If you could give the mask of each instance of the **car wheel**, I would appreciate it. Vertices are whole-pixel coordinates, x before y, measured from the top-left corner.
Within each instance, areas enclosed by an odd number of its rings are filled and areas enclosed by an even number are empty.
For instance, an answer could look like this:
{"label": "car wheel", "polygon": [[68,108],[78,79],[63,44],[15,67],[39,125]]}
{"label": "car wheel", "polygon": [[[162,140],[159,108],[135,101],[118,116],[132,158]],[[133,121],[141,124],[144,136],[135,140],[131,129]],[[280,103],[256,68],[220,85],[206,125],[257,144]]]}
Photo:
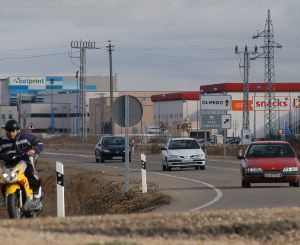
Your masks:
{"label": "car wheel", "polygon": [[[290,186],[296,187],[300,187],[300,179],[296,182],[290,182]],[[291,184],[292,184],[292,185],[291,186]]]}
{"label": "car wheel", "polygon": [[100,156],[99,162],[100,161],[102,163],[106,162],[105,161],[101,155]]}
{"label": "car wheel", "polygon": [[206,167],[204,166],[200,166],[201,171],[202,170],[205,170]]}
{"label": "car wheel", "polygon": [[167,163],[166,168],[167,171],[171,171],[171,168],[168,164],[167,162],[166,165]]}
{"label": "car wheel", "polygon": [[95,152],[95,161],[98,162],[99,162],[99,159],[98,159],[96,151]]}
{"label": "car wheel", "polygon": [[242,179],[242,188],[250,188],[251,186],[250,182],[246,181],[247,180]]}
{"label": "car wheel", "polygon": [[165,171],[166,171],[166,167],[162,162],[162,170]]}

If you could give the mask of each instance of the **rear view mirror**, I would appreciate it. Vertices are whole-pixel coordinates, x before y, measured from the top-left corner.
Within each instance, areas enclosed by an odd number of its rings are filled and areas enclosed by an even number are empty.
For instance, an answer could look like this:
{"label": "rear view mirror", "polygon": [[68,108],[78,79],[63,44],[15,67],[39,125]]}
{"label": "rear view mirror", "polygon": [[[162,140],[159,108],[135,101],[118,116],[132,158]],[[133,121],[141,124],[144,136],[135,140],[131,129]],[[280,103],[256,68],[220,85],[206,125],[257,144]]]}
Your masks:
{"label": "rear view mirror", "polygon": [[238,155],[237,158],[237,159],[241,160],[244,159],[244,156],[242,156]]}
{"label": "rear view mirror", "polygon": [[160,149],[162,150],[167,150],[165,146]]}

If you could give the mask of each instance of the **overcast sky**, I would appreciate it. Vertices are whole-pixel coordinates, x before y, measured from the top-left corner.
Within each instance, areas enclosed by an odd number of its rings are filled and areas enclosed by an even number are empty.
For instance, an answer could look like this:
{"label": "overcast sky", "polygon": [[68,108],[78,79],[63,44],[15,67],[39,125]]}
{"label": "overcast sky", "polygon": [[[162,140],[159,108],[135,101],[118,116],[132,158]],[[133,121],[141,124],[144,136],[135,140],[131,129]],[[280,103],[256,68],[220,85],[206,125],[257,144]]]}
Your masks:
{"label": "overcast sky", "polygon": [[[80,59],[68,56],[78,57],[78,50],[71,50],[70,45],[71,40],[93,40],[100,49],[87,51],[87,75],[109,75],[107,43],[110,39],[115,47],[113,54],[113,71],[117,73],[119,90],[162,90],[195,91],[203,84],[243,81],[239,67],[240,57],[233,52],[236,44],[242,51],[247,44],[250,50],[256,45],[261,46],[264,39],[252,40],[252,35],[264,29],[268,9],[270,9],[274,30],[275,40],[284,47],[275,51],[275,62],[276,82],[300,82],[300,0],[139,0],[53,0],[49,1],[35,0],[11,0],[1,1],[0,10],[1,21],[0,26],[0,77],[20,75],[24,76],[75,75]],[[250,81],[264,81],[263,58],[251,62]]]}

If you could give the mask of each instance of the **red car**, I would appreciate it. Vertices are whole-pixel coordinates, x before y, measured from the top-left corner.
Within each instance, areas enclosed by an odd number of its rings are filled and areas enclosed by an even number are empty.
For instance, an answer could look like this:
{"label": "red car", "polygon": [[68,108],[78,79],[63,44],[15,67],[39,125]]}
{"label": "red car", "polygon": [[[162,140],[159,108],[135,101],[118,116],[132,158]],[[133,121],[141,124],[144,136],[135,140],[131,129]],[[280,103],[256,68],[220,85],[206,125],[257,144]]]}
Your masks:
{"label": "red car", "polygon": [[255,142],[252,142],[247,148],[243,156],[237,156],[241,160],[240,171],[241,169],[242,187],[247,188],[251,187],[251,183],[281,183],[279,182],[287,183],[291,186],[298,187],[300,186],[300,179],[299,175],[300,167],[299,161],[293,149],[289,143],[284,141],[259,141]]}

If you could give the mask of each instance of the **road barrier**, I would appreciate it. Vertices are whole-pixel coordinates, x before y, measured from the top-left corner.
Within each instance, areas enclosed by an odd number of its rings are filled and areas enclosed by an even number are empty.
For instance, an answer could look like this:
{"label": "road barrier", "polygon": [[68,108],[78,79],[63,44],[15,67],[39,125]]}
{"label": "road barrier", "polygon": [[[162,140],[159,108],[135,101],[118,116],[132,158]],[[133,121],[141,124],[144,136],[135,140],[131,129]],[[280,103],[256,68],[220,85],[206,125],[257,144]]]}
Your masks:
{"label": "road barrier", "polygon": [[65,217],[65,208],[64,191],[64,170],[62,162],[56,161],[56,165],[57,187],[57,217]]}
{"label": "road barrier", "polygon": [[141,167],[142,183],[142,193],[147,193],[147,187],[146,172],[146,156],[145,154],[141,154]]}

